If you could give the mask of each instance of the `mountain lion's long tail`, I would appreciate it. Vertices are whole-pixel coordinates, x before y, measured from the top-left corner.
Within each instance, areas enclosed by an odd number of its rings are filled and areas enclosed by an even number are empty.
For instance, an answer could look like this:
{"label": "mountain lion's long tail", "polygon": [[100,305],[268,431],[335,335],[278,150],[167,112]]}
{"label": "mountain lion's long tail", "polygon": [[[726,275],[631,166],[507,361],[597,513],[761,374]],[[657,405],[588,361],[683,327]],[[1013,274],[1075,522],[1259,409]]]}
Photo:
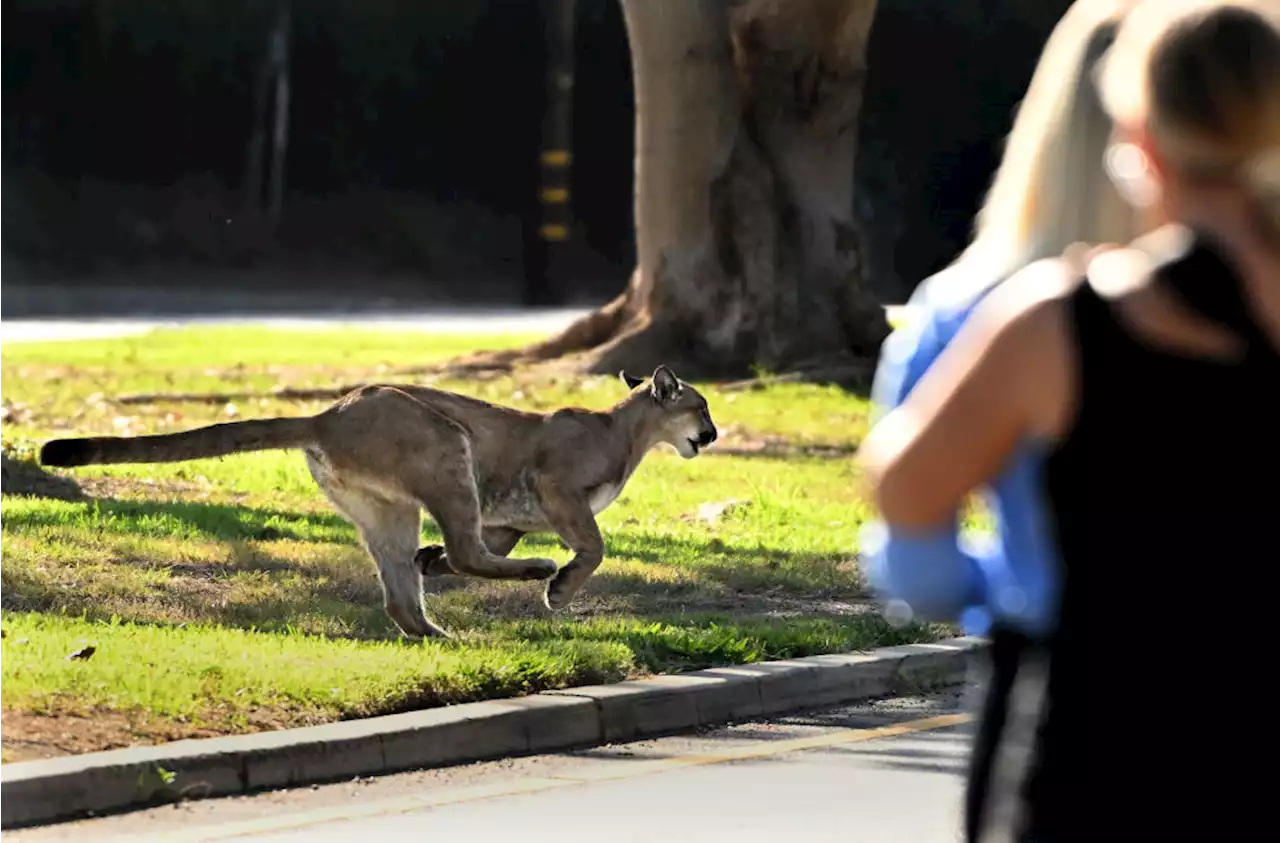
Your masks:
{"label": "mountain lion's long tail", "polygon": [[251,420],[218,424],[178,433],[132,437],[99,437],[51,440],[41,448],[40,463],[47,466],[69,467],[95,464],[176,462],[253,451],[302,447],[315,441],[315,418],[304,417]]}

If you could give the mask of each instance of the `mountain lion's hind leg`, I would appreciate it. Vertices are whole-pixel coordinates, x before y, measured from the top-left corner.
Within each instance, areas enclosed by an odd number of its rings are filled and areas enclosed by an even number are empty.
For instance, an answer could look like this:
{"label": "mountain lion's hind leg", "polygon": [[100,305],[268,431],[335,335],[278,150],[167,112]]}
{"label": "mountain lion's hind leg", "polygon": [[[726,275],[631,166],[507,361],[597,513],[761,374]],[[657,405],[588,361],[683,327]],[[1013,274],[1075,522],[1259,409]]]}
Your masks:
{"label": "mountain lion's hind leg", "polygon": [[[483,540],[479,496],[474,477],[469,439],[457,425],[438,423],[431,432],[433,436],[432,451],[418,468],[401,470],[407,490],[416,496],[438,524],[443,535],[448,566],[458,574],[482,578],[530,580],[545,579],[555,575],[557,564],[548,558],[510,558],[491,551]],[[414,570],[421,571],[422,562],[417,562]]]}
{"label": "mountain lion's hind leg", "polygon": [[[457,573],[450,565],[443,545],[427,545],[419,549],[415,558],[424,576],[428,578]],[[483,527],[482,532],[482,540],[489,551],[496,555],[505,557],[509,555],[525,534],[521,531],[506,527]]]}
{"label": "mountain lion's hind leg", "polygon": [[419,543],[421,524],[420,508],[414,503],[388,501],[381,497],[358,490],[329,484],[320,486],[336,509],[355,525],[365,547],[376,563],[383,591],[385,610],[404,635],[415,637],[448,637],[446,632],[426,617],[422,600],[422,575],[414,557]]}
{"label": "mountain lion's hind leg", "polygon": [[421,518],[419,508],[414,504],[382,503],[368,526],[357,523],[366,547],[377,564],[384,594],[384,605],[391,618],[406,635],[426,637],[447,637],[447,633],[425,616],[422,600],[422,576],[414,559],[420,536]]}

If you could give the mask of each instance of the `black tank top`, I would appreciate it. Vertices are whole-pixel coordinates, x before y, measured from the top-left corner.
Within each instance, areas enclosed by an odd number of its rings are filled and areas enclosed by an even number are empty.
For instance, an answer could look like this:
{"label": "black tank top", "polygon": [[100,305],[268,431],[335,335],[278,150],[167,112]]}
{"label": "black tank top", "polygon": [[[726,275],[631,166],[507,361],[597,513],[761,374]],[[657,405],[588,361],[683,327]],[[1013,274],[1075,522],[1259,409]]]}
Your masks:
{"label": "black tank top", "polygon": [[[1068,300],[1077,358],[1077,417],[1073,428],[1046,462],[1046,480],[1063,569],[1061,623],[1045,648],[1048,675],[1037,703],[1039,726],[1028,760],[1016,774],[1020,840],[1173,840],[1154,831],[1166,822],[1179,839],[1236,839],[1223,825],[1244,821],[1239,739],[1201,738],[1186,728],[1189,719],[1203,730],[1204,720],[1192,714],[1205,693],[1228,693],[1253,676],[1268,681],[1277,659],[1246,652],[1277,634],[1271,615],[1280,600],[1267,582],[1280,563],[1280,357],[1246,307],[1242,283],[1211,243],[1199,238],[1188,251],[1158,267],[1156,280],[1204,316],[1220,323],[1244,341],[1247,353],[1235,360],[1204,359],[1156,348],[1131,333],[1112,304],[1083,282]],[[1212,833],[1201,837],[1192,826],[1196,812],[1213,818]],[[1122,791],[1106,788],[1114,773],[1125,776]],[[1260,671],[1259,658],[1273,662]]]}

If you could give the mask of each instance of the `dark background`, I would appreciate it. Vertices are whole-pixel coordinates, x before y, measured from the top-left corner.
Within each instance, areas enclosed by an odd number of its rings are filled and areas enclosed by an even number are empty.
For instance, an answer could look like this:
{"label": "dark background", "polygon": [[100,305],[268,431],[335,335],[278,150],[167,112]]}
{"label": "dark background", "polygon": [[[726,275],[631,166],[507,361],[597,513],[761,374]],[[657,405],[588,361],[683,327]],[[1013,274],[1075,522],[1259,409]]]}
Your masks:
{"label": "dark background", "polygon": [[[274,4],[260,0],[5,0],[3,7],[3,304],[5,316],[251,307],[271,309],[261,294],[273,289],[282,308],[350,308],[354,296],[414,306],[472,302],[518,304],[522,285],[522,222],[536,206],[539,142],[544,102],[543,9],[533,0],[471,0],[455,3],[402,0],[294,0],[290,118],[284,214],[278,231],[244,205],[244,186],[255,77],[263,60]],[[921,278],[951,259],[964,242],[1043,41],[1069,3],[1061,0],[881,0],[873,31],[858,160],[858,205],[874,287],[886,301],[901,301]],[[553,254],[552,278],[564,304],[598,303],[620,290],[634,261],[632,210],[633,100],[625,32],[617,0],[578,0],[573,154],[574,240]]]}

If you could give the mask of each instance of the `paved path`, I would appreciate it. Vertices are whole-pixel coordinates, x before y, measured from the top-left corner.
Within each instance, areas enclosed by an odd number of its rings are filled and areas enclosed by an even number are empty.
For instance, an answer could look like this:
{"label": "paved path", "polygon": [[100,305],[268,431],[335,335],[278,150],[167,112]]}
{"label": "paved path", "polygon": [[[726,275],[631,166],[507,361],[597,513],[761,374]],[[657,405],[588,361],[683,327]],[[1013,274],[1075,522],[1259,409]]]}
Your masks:
{"label": "paved path", "polygon": [[[345,317],[327,315],[258,317],[238,315],[195,317],[140,316],[136,317],[92,319],[0,319],[0,345],[17,342],[49,341],[124,337],[161,329],[205,325],[257,325],[284,329],[319,330],[347,327],[444,333],[505,333],[550,334],[590,311],[586,309],[494,309],[367,312]],[[900,314],[901,306],[886,306],[891,322]]]}
{"label": "paved path", "polygon": [[510,309],[461,309],[452,310],[372,312],[349,316],[322,315],[257,317],[240,315],[197,317],[142,317],[88,319],[0,319],[0,345],[17,342],[107,338],[135,335],[159,329],[196,326],[246,326],[253,325],[296,330],[322,330],[346,327],[444,333],[519,333],[548,334],[569,324],[572,320],[590,311],[579,309],[533,310]]}
{"label": "paved path", "polygon": [[724,728],[694,736],[680,736],[568,753],[479,764],[156,809],[97,820],[10,832],[5,843],[44,843],[94,840],[143,843],[239,840],[254,843],[372,840],[518,840],[522,843],[669,843],[764,842],[950,843],[956,839],[972,700],[957,693],[844,707]]}

